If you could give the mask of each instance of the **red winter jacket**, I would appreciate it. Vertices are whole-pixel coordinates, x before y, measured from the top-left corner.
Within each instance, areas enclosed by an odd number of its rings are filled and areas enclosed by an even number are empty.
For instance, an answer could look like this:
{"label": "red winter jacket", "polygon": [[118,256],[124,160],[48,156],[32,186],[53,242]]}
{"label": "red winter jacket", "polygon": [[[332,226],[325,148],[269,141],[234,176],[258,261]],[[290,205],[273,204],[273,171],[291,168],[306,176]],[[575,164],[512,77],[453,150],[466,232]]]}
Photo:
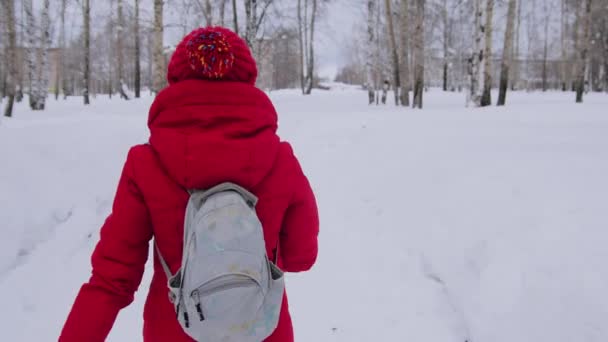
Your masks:
{"label": "red winter jacket", "polygon": [[[272,104],[263,92],[250,85],[239,83],[190,80],[172,85],[160,93],[151,108],[148,124],[151,132],[149,144],[136,146],[130,150],[119,183],[112,210],[101,230],[100,239],[92,256],[92,276],[79,292],[60,337],[60,342],[92,342],[105,340],[119,311],[131,303],[142,278],[151,240],[155,239],[172,272],[176,272],[181,262],[184,215],[188,196],[184,188],[207,188],[225,181],[235,182],[247,188],[259,197],[257,212],[263,225],[267,252],[272,258],[278,246],[280,267],[289,273],[310,270],[316,259],[319,222],[315,197],[289,144],[280,141],[276,134],[277,116]],[[147,342],[191,342],[176,320],[174,310],[168,299],[165,275],[155,253],[154,272],[145,306],[143,340]],[[278,327],[266,341],[293,342],[293,331],[285,295]]]}

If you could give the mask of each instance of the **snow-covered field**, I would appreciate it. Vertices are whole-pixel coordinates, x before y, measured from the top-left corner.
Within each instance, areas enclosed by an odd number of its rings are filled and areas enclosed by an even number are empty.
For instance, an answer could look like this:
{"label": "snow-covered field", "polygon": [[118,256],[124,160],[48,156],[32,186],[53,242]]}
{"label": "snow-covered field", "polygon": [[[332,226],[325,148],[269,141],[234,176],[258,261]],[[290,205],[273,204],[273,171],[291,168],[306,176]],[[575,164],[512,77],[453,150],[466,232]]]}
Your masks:
{"label": "snow-covered field", "polygon": [[[608,95],[589,94],[584,105],[574,105],[572,93],[510,93],[508,107],[478,109],[464,108],[464,95],[432,90],[426,94],[424,111],[406,110],[392,106],[367,107],[365,93],[345,88],[304,97],[291,90],[270,94],[280,113],[280,136],[292,142],[318,197],[322,224],[319,262],[311,272],[288,276],[288,288],[297,341],[539,342],[608,341]],[[14,119],[0,121],[0,341],[55,341],[77,292],[90,273],[89,257],[98,237],[98,230],[109,211],[117,180],[129,146],[147,141],[146,115],[151,98],[126,102],[99,97],[85,110],[80,98],[48,103],[49,111],[32,114],[20,103]],[[135,303],[120,314],[110,341],[141,341],[143,299],[151,276],[147,271]]]}

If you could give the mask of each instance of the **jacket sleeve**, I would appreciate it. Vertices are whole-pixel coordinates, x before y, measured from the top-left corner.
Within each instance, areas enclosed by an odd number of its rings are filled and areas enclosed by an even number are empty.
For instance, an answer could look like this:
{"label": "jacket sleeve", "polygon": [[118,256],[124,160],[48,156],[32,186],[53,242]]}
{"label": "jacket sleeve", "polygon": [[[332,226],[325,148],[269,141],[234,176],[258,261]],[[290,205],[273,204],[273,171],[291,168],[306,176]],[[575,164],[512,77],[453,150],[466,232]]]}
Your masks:
{"label": "jacket sleeve", "polygon": [[123,170],[115,197],[111,213],[101,229],[100,238],[91,258],[92,266],[92,275],[89,281],[82,286],[76,299],[59,338],[59,342],[104,341],[111,330],[118,312],[133,301],[135,292],[141,281],[148,255],[149,241],[152,237],[152,229],[148,211],[139,190],[133,180],[134,176],[132,150],[129,154]]}
{"label": "jacket sleeve", "polygon": [[309,270],[314,264],[316,260],[318,251],[319,218],[317,205],[315,197],[308,180],[302,171],[298,161],[294,158],[296,169],[292,177],[292,184],[294,187],[294,191],[283,221],[280,237],[279,253],[281,262],[281,267],[288,272],[299,272]]}

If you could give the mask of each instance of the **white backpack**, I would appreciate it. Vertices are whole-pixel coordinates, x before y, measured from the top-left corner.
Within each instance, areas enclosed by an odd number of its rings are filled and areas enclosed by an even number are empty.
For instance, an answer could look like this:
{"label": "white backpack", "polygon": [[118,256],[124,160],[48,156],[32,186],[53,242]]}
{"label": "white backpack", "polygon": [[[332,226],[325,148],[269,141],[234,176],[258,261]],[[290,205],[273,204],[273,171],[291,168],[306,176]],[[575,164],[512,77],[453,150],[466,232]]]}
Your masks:
{"label": "white backpack", "polygon": [[185,217],[183,251],[181,269],[173,276],[157,247],[157,251],[168,280],[170,301],[174,304],[178,320],[186,333],[196,341],[247,342],[260,342],[272,334],[278,323],[284,290],[283,272],[267,257],[262,226],[254,208],[258,199],[252,194],[234,183],[224,183],[205,191],[192,191],[187,205]]}

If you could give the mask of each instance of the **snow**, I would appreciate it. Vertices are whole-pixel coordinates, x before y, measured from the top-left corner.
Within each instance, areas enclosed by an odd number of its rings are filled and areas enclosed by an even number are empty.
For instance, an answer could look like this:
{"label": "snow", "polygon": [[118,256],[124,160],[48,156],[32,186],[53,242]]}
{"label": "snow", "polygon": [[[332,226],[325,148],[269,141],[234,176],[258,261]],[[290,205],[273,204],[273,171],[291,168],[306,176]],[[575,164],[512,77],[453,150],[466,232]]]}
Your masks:
{"label": "snow", "polygon": [[[424,111],[382,106],[366,106],[367,94],[354,88],[331,84],[331,91],[318,91],[306,98],[295,89],[270,93],[280,114],[280,136],[292,142],[318,197],[322,227],[318,264],[308,273],[287,275],[290,304],[298,341],[506,341],[607,341],[608,333],[608,195],[608,95],[588,94],[583,105],[575,105],[572,93],[509,93],[507,107],[464,108],[464,94],[446,93],[433,89],[426,94]],[[147,141],[146,116],[152,97],[127,102],[98,96],[90,107],[84,108],[79,97],[63,101],[49,100],[47,112],[32,113],[19,103],[14,118],[0,121],[0,220],[3,234],[0,243],[0,341],[55,341],[79,288],[90,274],[89,256],[97,240],[99,227],[109,212],[116,184],[129,146]],[[109,341],[141,341],[143,303],[151,274],[147,271],[134,304],[120,313]]]}

